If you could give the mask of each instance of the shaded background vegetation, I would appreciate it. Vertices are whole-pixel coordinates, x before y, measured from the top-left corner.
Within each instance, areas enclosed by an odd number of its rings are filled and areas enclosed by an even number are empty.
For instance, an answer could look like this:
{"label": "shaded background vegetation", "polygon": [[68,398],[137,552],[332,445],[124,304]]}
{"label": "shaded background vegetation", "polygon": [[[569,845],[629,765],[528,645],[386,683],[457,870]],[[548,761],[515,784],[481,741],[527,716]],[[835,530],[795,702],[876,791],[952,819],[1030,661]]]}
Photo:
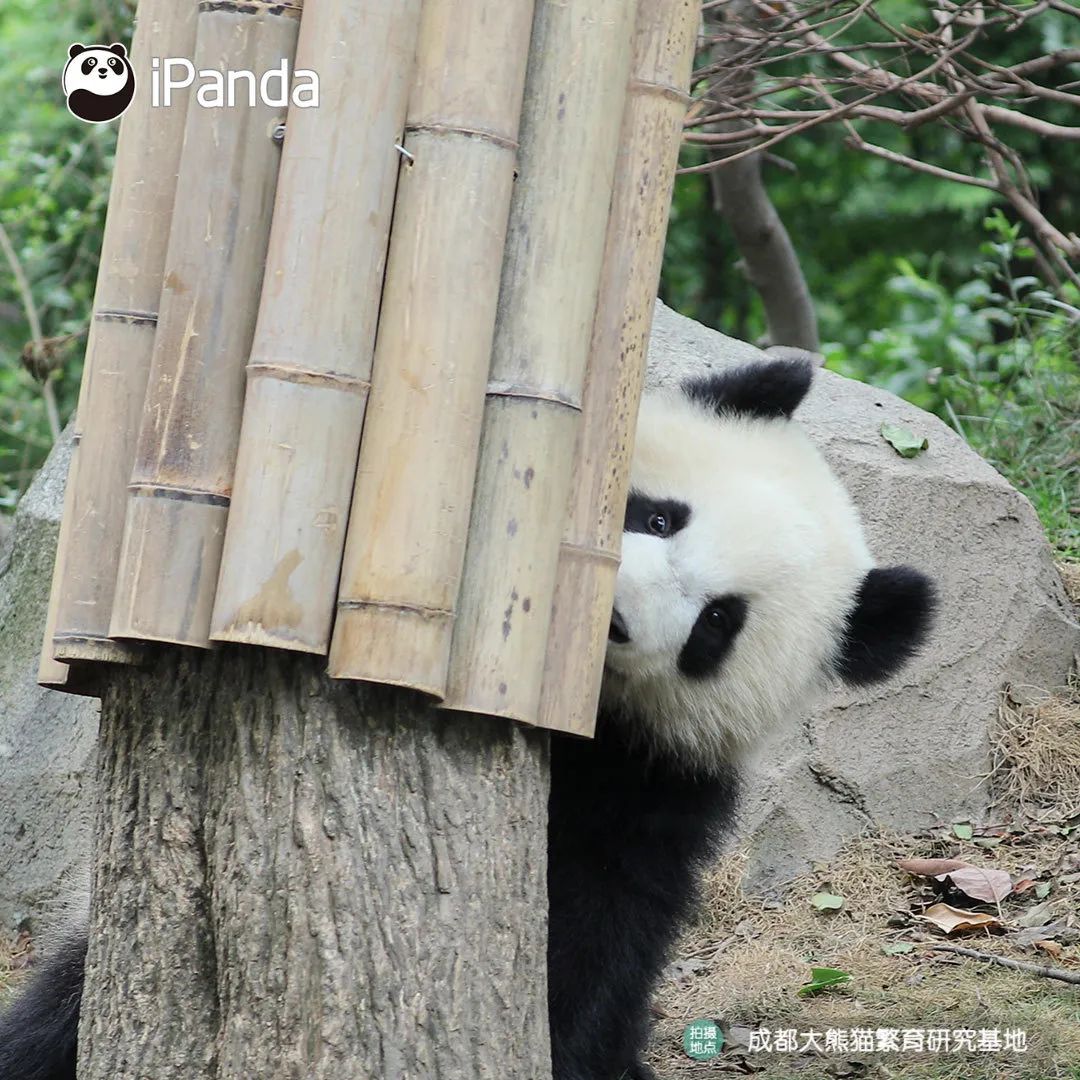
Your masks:
{"label": "shaded background vegetation", "polygon": [[[1060,552],[1080,558],[1080,297],[1067,288],[1054,293],[1040,280],[1028,240],[994,192],[920,175],[846,148],[840,130],[816,129],[784,142],[765,167],[768,190],[794,241],[815,305],[829,367],[894,391],[943,417],[1032,499]],[[0,257],[0,510],[11,509],[53,442],[40,376],[48,376],[63,421],[75,407],[117,126],[87,126],[69,116],[57,81],[71,41],[130,41],[132,5],[123,0],[3,0],[0,19],[0,220],[27,280],[48,347],[43,363],[32,361],[28,313],[9,261]],[[735,336],[760,341],[766,329],[760,301],[747,280],[727,228],[713,206],[709,176],[696,173],[679,178],[662,287],[663,299],[680,311]],[[1022,151],[1044,211],[1065,231],[1080,231],[1080,141],[1047,143],[1021,132]],[[890,129],[874,133],[879,142],[899,151],[964,167],[962,141],[947,126],[928,124],[911,133]],[[1062,47],[1070,27],[1051,13],[1005,39],[995,60],[1006,65]],[[928,7],[912,0],[888,0],[893,17],[917,23]],[[684,163],[700,164],[706,151],[688,146]],[[1076,64],[1066,77],[1080,79]]]}

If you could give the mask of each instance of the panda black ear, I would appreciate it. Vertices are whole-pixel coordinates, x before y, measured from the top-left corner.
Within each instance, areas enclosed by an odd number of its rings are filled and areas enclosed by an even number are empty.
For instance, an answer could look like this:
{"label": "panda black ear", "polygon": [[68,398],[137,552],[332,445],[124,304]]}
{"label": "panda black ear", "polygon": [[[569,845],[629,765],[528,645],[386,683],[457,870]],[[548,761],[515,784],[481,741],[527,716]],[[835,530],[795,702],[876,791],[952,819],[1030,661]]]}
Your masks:
{"label": "panda black ear", "polygon": [[86,51],[87,47],[80,43],[75,43],[70,46],[68,56],[69,54],[69,60]]}
{"label": "panda black ear", "polygon": [[864,685],[884,680],[899,670],[923,644],[932,625],[937,603],[936,589],[932,581],[919,571],[906,566],[871,569],[865,576],[858,591],[855,607],[848,617],[844,644],[836,665],[839,675],[850,685]]}
{"label": "panda black ear", "polygon": [[110,46],[109,50],[123,58],[127,58],[127,51],[125,47],[122,43],[115,43]]}
{"label": "panda black ear", "polygon": [[719,412],[730,412],[764,419],[789,418],[808,392],[813,378],[814,366],[807,360],[773,360],[761,363],[753,363],[684,382],[683,389],[689,398]]}

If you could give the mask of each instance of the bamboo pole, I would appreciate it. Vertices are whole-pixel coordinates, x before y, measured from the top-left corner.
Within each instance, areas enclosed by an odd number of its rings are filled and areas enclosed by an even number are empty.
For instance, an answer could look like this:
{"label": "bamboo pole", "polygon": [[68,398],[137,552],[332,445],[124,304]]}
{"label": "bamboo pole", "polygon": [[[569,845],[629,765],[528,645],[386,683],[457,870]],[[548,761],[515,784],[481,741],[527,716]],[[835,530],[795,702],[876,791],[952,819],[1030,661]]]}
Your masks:
{"label": "bamboo pole", "polygon": [[570,499],[560,556],[539,717],[541,726],[591,737],[594,728],[618,566],[632,447],[684,121],[698,24],[697,5],[680,0],[643,0],[638,11],[631,76],[605,252],[603,276],[594,325],[574,467],[575,485]]}
{"label": "bamboo pole", "polygon": [[[189,108],[158,327],[133,471],[110,633],[114,636],[206,647],[232,482],[243,403],[245,362],[249,356],[256,319],[280,156],[272,134],[283,118],[281,111],[242,94],[234,106],[206,108],[193,98]],[[201,70],[266,72],[293,58],[299,22],[301,0],[215,0],[200,4],[194,66]]]}
{"label": "bamboo pole", "polygon": [[[151,108],[151,62],[154,57],[190,55],[195,42],[196,6],[171,0],[140,0],[130,60],[136,73],[138,91],[121,124],[75,428],[75,445],[65,498],[50,607],[54,621],[43,650],[42,679],[49,685],[66,684],[54,659],[123,662],[136,661],[140,650],[108,638],[130,473],[152,352],[186,116],[186,94],[178,94],[171,108]],[[94,464],[75,473],[74,463],[78,457]]]}
{"label": "bamboo pole", "polygon": [[361,447],[330,662],[331,675],[409,686],[442,697],[445,687],[454,613],[464,554],[511,197],[533,9],[533,0],[427,0],[423,12],[416,87],[410,101],[406,147],[411,159],[400,182],[375,363],[372,399]]}
{"label": "bamboo pole", "polygon": [[597,295],[628,74],[635,3],[631,0],[538,0],[522,122],[519,176],[514,195],[465,568],[458,608],[445,706],[536,722],[558,555],[580,413],[582,387]]}
{"label": "bamboo pole", "polygon": [[338,0],[311,5],[301,23],[295,67],[319,72],[322,94],[318,109],[294,108],[289,113],[258,321],[250,362],[235,480],[212,622],[212,639],[280,647],[323,654],[328,647],[358,449],[368,392],[406,106],[413,75],[421,0]]}

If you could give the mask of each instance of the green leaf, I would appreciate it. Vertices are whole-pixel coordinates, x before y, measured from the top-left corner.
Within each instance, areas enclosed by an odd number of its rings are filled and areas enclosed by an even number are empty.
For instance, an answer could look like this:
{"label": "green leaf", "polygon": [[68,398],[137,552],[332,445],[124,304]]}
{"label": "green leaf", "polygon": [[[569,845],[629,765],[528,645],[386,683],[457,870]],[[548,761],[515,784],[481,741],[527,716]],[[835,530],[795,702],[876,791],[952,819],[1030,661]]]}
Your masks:
{"label": "green leaf", "polygon": [[1037,882],[1034,889],[1035,894],[1038,899],[1043,900],[1050,894],[1051,888],[1051,884],[1048,882]]}
{"label": "green leaf", "polygon": [[889,945],[883,946],[883,952],[887,955],[901,955],[909,953],[913,951],[915,947],[913,943],[901,941]]}
{"label": "green leaf", "polygon": [[973,838],[973,829],[970,823],[957,823],[953,825],[954,835],[959,839],[969,841]]}
{"label": "green leaf", "polygon": [[928,439],[924,437],[921,438],[905,427],[887,423],[882,423],[879,434],[904,458],[913,458],[928,448],[929,444]]}
{"label": "green leaf", "polygon": [[811,981],[799,988],[797,992],[799,996],[811,996],[828,989],[836,987],[849,982],[852,978],[850,974],[837,969],[827,968],[812,968]]}
{"label": "green leaf", "polygon": [[842,909],[844,902],[844,897],[826,892],[818,892],[811,897],[811,904],[820,911],[830,911]]}

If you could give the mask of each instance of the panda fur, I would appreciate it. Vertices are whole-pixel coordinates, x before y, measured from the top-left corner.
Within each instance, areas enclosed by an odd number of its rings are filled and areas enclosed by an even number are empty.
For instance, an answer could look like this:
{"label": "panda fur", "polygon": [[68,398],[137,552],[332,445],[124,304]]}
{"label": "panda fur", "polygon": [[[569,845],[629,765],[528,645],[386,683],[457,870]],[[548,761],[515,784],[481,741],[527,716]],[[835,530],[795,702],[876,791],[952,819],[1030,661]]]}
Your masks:
{"label": "panda fur", "polygon": [[[678,392],[646,396],[638,426],[612,622],[595,740],[553,735],[549,813],[549,995],[553,1080],[653,1080],[640,1055],[648,1037],[648,1003],[675,939],[695,912],[700,875],[712,860],[734,813],[745,754],[774,726],[796,720],[816,692],[838,676],[855,685],[889,678],[923,642],[933,615],[935,590],[925,575],[906,567],[874,568],[854,505],[810,441],[789,417],[811,385],[810,365],[776,360],[690,381]],[[0,1023],[0,1080],[72,1080],[86,930],[71,934]]]}
{"label": "panda fur", "polygon": [[133,98],[136,87],[136,76],[128,58],[125,46],[119,43],[108,46],[85,46],[78,42],[70,47],[68,60],[63,73],[62,82],[69,110],[78,118],[91,123],[101,123],[114,120],[125,111]]}

